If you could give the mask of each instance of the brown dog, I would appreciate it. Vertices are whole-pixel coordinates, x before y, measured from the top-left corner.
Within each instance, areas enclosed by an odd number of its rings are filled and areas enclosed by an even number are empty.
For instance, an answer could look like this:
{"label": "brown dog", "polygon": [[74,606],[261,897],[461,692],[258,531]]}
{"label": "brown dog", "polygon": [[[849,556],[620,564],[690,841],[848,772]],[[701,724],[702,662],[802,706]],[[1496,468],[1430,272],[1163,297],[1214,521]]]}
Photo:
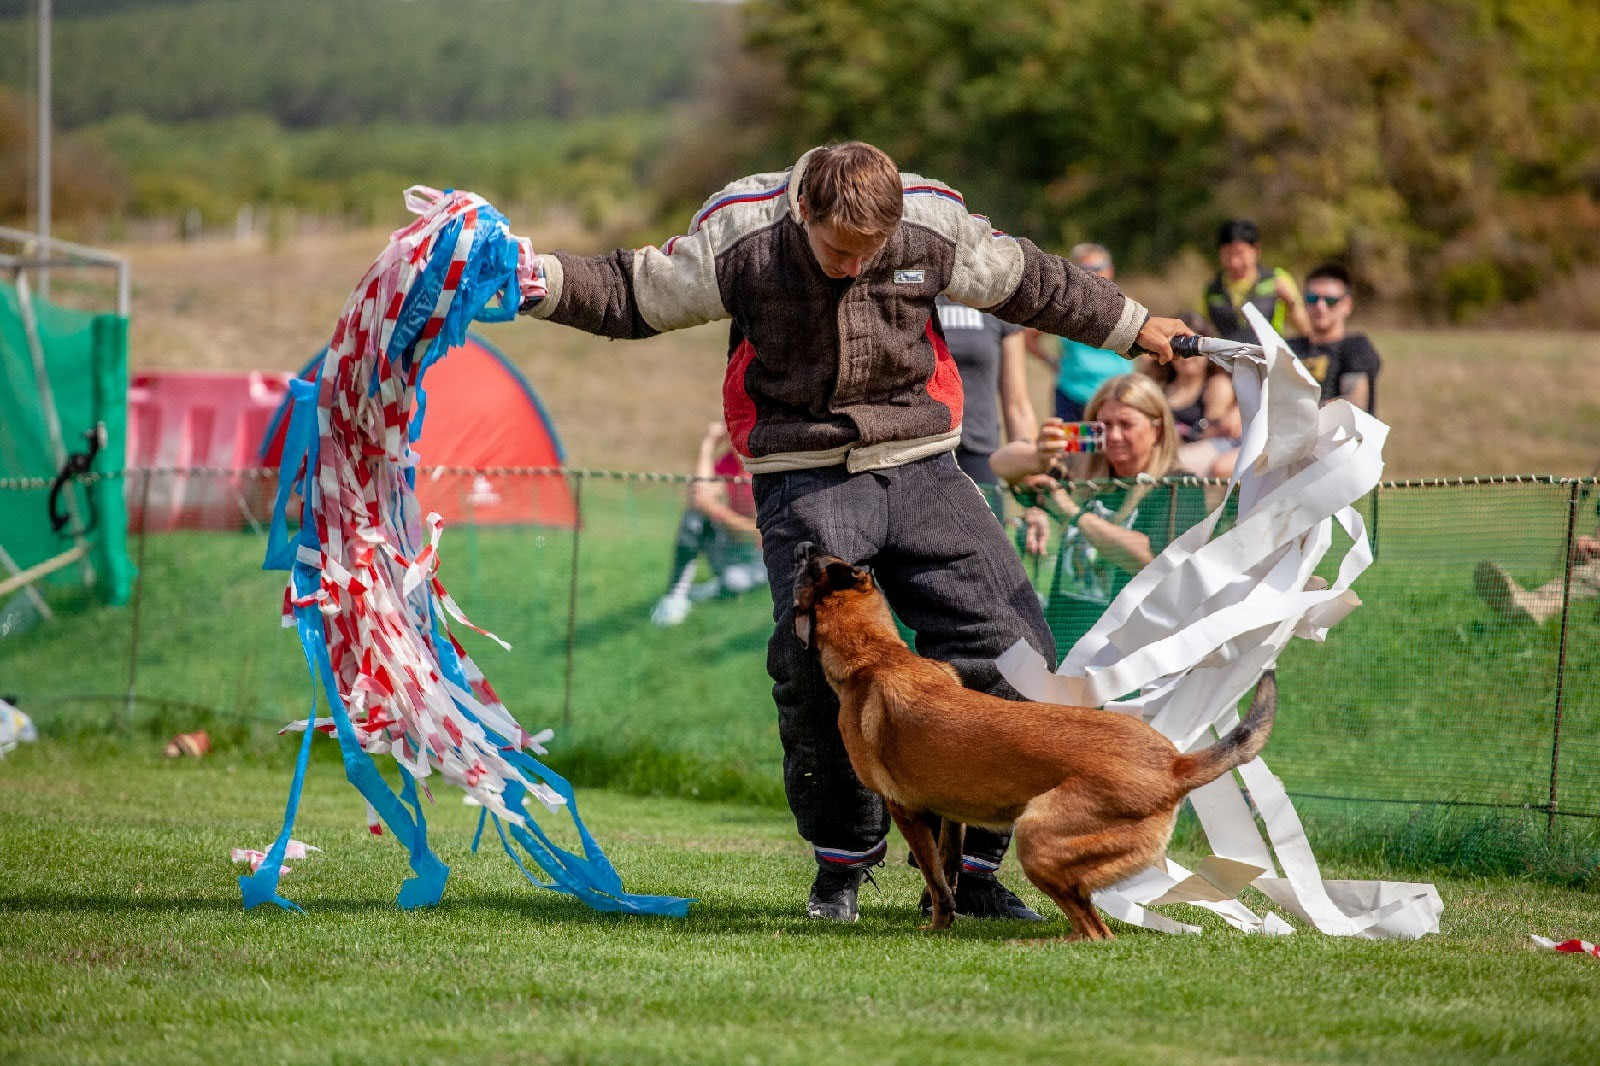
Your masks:
{"label": "brown dog", "polygon": [[[1074,938],[1105,939],[1112,935],[1091,902],[1090,894],[1161,860],[1173,828],[1177,806],[1187,793],[1257,756],[1273,724],[1277,694],[1273,672],[1263,674],[1244,722],[1218,743],[1202,751],[1182,755],[1169,740],[1135,717],[1096,709],[1006,700],[967,689],[949,664],[919,657],[900,638],[885,600],[870,573],[806,544],[795,590],[795,626],[802,642],[817,648],[825,675],[840,700],[839,728],[854,771],[867,787],[882,795],[926,879],[932,906],[931,929],[948,927],[954,918],[953,880],[959,868],[960,826],[951,822],[1015,829],[1016,856],[1028,878],[1060,906],[1072,923]],[[937,846],[924,814],[944,816],[946,829]]]}

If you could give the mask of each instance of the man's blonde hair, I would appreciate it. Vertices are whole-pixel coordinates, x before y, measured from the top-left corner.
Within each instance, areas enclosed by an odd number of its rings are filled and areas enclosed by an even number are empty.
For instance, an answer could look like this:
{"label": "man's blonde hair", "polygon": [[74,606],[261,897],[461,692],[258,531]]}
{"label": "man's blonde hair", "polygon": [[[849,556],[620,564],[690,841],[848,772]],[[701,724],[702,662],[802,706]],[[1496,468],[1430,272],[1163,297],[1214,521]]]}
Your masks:
{"label": "man's blonde hair", "polygon": [[[1152,452],[1148,473],[1157,479],[1166,476],[1177,468],[1178,439],[1172,411],[1159,385],[1148,376],[1138,373],[1128,373],[1108,379],[1096,391],[1084,409],[1084,420],[1095,421],[1100,410],[1107,402],[1114,400],[1137,410],[1156,421],[1160,428],[1160,434]],[[1099,452],[1088,456],[1088,477],[1106,477],[1111,473],[1105,453]]]}
{"label": "man's blonde hair", "polygon": [[816,149],[807,161],[802,180],[801,194],[805,200],[809,221],[832,226],[852,235],[868,238],[885,238],[898,226],[903,210],[902,184],[897,166],[886,153],[872,145],[856,141]]}

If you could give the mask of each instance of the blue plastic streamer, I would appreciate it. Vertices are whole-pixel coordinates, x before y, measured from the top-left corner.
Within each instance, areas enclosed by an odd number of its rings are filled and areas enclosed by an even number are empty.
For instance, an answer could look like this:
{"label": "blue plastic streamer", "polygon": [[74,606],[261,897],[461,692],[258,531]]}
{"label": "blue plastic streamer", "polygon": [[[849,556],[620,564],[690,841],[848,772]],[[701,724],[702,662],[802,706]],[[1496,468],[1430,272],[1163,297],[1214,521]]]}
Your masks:
{"label": "blue plastic streamer", "polygon": [[[507,778],[502,800],[524,825],[494,823],[508,854],[530,883],[574,896],[597,910],[683,917],[691,899],[627,893],[617,872],[582,821],[571,784],[484,723],[468,704],[456,699],[457,711],[484,730],[523,779]],[[509,321],[521,304],[517,275],[520,247],[498,211],[475,197],[478,216],[472,243],[441,327],[419,357],[415,349],[446,288],[451,262],[464,227],[459,216],[440,227],[429,257],[408,288],[384,352],[391,364],[405,370],[421,358],[408,440],[419,438],[427,403],[419,382],[430,366],[463,341],[470,323]],[[404,881],[396,902],[403,909],[433,906],[440,901],[450,869],[428,848],[426,819],[413,775],[401,765],[402,789],[397,797],[362,746],[333,672],[323,614],[315,602],[292,608],[297,632],[315,683],[321,680],[347,777],[407,850],[413,876]],[[290,385],[291,406],[263,569],[290,571],[290,587],[296,599],[314,596],[322,586],[321,570],[311,562],[321,551],[314,514],[322,495],[317,480],[319,455],[318,402],[323,369],[315,381],[295,381]],[[257,872],[239,878],[246,909],[268,902],[299,912],[300,907],[278,894],[279,871],[296,817],[316,723],[314,694],[312,714],[298,755],[280,834]],[[582,855],[557,846],[530,815],[528,783],[538,781],[561,797],[582,844]],[[430,600],[427,638],[441,674],[463,692],[472,691],[465,670],[440,620],[436,602]],[[301,495],[301,522],[293,537],[289,535],[286,511],[294,491]],[[514,840],[550,881],[537,878],[512,846]],[[471,847],[476,852],[489,811],[484,811]],[[377,394],[378,374],[362,383],[370,397]],[[414,489],[414,469],[406,470],[406,484]]]}

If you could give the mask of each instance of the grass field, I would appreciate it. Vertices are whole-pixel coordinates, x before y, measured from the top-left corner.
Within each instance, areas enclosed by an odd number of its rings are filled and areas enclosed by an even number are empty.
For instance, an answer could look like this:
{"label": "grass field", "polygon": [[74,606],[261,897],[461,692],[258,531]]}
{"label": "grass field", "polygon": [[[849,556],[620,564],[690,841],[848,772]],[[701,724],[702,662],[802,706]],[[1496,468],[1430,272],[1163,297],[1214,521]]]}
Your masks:
{"label": "grass field", "polygon": [[[815,924],[797,916],[811,863],[778,810],[584,792],[579,807],[631,889],[696,897],[688,920],[615,918],[527,885],[498,851],[467,852],[475,817],[447,792],[429,813],[436,850],[454,871],[442,907],[402,914],[392,904],[405,868],[400,846],[366,836],[359,799],[333,764],[313,767],[296,836],[326,850],[298,863],[281,886],[307,913],[243,912],[228,849],[266,845],[280,818],[286,775],[226,752],[199,762],[165,762],[142,740],[114,753],[49,742],[19,750],[0,765],[0,1060],[39,1063],[444,1061],[570,1063],[1058,1062],[1419,1063],[1593,1062],[1600,1051],[1592,1007],[1600,988],[1600,962],[1530,948],[1528,934],[1593,937],[1593,894],[1507,879],[1443,879],[1444,932],[1416,943],[1344,941],[1307,933],[1280,939],[1248,938],[1185,906],[1172,911],[1207,928],[1201,937],[1170,937],[1119,928],[1119,940],[1096,945],[1013,942],[1066,931],[1057,911],[1047,927],[963,921],[948,935],[917,931],[917,874],[897,862],[880,872],[881,893],[865,888],[862,922],[850,927]],[[1011,871],[1008,877],[1042,910],[1045,901]],[[1372,870],[1334,866],[1334,875],[1372,876]]]}
{"label": "grass field", "polygon": [[[277,625],[282,575],[261,573],[262,538],[238,531],[155,535],[134,542],[144,578],[131,608],[81,607],[0,645],[0,692],[16,694],[47,736],[0,762],[0,1061],[448,1060],[566,1062],[1062,1061],[1123,1062],[1594,1062],[1600,1047],[1593,1017],[1600,963],[1530,949],[1527,934],[1596,938],[1594,891],[1600,884],[1600,622],[1593,600],[1573,611],[1564,650],[1557,627],[1508,627],[1489,616],[1472,592],[1471,567],[1492,557],[1532,584],[1556,574],[1566,527],[1566,489],[1542,485],[1386,491],[1377,523],[1378,561],[1356,587],[1367,602],[1320,645],[1298,643],[1283,657],[1281,717],[1265,757],[1295,797],[1328,877],[1436,879],[1446,904],[1443,934],[1413,944],[1243,937],[1202,916],[1206,936],[1177,939],[1132,932],[1111,945],[1013,944],[1031,928],[966,922],[945,937],[915,931],[916,874],[892,865],[854,928],[816,926],[798,917],[811,862],[782,809],[779,748],[762,654],[772,621],[765,592],[702,604],[675,630],[645,621],[664,582],[682,486],[585,480],[582,540],[560,530],[450,529],[441,576],[472,618],[513,642],[513,653],[462,636],[519,721],[559,731],[548,762],[579,783],[584,814],[634,890],[699,898],[687,922],[608,918],[523,883],[503,856],[467,854],[473,819],[447,788],[432,811],[436,850],[456,870],[443,907],[414,915],[393,910],[405,860],[394,840],[371,841],[331,742],[319,742],[297,836],[327,850],[297,866],[283,886],[308,914],[242,913],[227,848],[267,845],[280,820],[294,743],[273,731],[306,713],[312,690],[296,640]],[[1585,474],[1600,443],[1595,336],[1395,332],[1381,334],[1391,477],[1543,470]],[[354,234],[255,250],[219,245],[137,251],[134,363],[295,368],[314,350],[382,236]],[[684,471],[718,394],[724,335],[714,326],[625,347],[528,322],[491,334],[531,374],[580,467]],[[155,753],[173,731],[209,728],[218,750],[202,762],[165,762]],[[1176,849],[1191,858],[1202,843],[1186,823]],[[1564,816],[1545,832],[1552,791]]]}
{"label": "grass field", "polygon": [[[1472,591],[1471,571],[1478,558],[1498,558],[1526,581],[1555,573],[1564,526],[1565,489],[1544,484],[1389,491],[1378,522],[1379,560],[1356,586],[1367,602],[1320,644],[1295,641],[1281,661],[1281,714],[1265,758],[1300,801],[1314,845],[1363,861],[1414,869],[1536,874],[1559,882],[1600,885],[1600,619],[1591,600],[1571,615],[1563,675],[1559,628],[1507,626],[1489,615]],[[530,728],[556,727],[551,763],[575,782],[644,794],[729,800],[780,808],[780,750],[764,664],[771,609],[766,591],[700,605],[682,626],[663,630],[647,623],[650,606],[662,590],[683,487],[659,483],[585,481],[574,612],[568,617],[574,545],[567,531],[452,528],[444,538],[442,578],[473,619],[513,643],[509,654],[468,633],[462,637],[515,715]],[[251,534],[186,533],[149,536],[140,546],[144,579],[134,608],[76,611],[0,645],[0,675],[49,735],[100,745],[134,681],[133,734],[155,740],[204,725],[235,756],[287,766],[294,744],[273,734],[279,724],[305,716],[312,689],[297,641],[279,626],[280,575],[260,572],[262,540]],[[1553,769],[1561,819],[1546,834]],[[1562,716],[1558,740],[1554,722],[1559,675]]]}

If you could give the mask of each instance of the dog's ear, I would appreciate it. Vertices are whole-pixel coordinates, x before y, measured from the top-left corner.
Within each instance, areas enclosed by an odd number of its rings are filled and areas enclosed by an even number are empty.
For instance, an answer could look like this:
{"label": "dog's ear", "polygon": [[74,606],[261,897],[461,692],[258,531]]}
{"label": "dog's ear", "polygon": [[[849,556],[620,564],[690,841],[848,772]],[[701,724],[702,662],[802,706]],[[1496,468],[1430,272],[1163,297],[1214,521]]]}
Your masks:
{"label": "dog's ear", "polygon": [[797,636],[804,648],[810,649],[813,621],[813,617],[810,611],[804,611],[796,610],[794,621]]}
{"label": "dog's ear", "polygon": [[840,590],[854,588],[862,584],[863,571],[843,561],[838,561],[828,565],[825,574],[825,580],[827,587],[833,590]]}

